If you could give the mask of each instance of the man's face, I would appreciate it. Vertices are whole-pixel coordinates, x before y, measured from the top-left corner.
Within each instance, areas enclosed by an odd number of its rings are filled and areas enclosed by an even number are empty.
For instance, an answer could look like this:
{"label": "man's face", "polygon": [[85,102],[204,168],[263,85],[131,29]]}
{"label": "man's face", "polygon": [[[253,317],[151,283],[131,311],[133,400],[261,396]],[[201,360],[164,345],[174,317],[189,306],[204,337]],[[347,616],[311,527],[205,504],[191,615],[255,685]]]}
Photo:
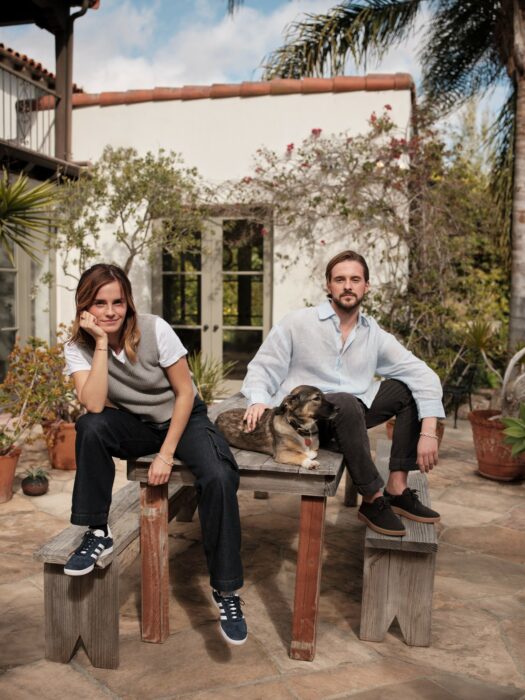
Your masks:
{"label": "man's face", "polygon": [[358,261],[347,260],[335,265],[331,272],[331,278],[327,285],[327,289],[332,298],[332,302],[343,311],[349,311],[360,306],[363,299],[369,288],[369,283],[365,281],[363,267]]}

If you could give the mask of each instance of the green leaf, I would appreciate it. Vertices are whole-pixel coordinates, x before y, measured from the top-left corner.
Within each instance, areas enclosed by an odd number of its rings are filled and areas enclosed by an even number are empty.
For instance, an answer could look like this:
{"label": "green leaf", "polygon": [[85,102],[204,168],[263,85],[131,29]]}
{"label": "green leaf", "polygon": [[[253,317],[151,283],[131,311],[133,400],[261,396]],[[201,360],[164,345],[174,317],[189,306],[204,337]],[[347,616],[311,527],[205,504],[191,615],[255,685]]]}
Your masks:
{"label": "green leaf", "polygon": [[525,451],[525,439],[513,445],[511,452],[512,457],[516,457],[517,456]]}

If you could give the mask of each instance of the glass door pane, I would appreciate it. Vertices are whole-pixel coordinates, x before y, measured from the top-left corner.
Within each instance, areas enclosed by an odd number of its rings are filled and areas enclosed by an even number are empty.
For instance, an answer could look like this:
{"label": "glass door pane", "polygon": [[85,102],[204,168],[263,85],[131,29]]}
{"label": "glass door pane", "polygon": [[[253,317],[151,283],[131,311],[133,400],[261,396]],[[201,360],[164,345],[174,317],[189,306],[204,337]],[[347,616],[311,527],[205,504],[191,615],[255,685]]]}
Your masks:
{"label": "glass door pane", "polygon": [[223,327],[222,342],[222,358],[224,362],[235,361],[235,366],[228,378],[241,381],[245,376],[248,363],[252,359],[262,342],[263,332],[263,225],[254,221],[243,219],[223,221],[222,262],[222,298],[222,323]]}
{"label": "glass door pane", "polygon": [[201,288],[202,276],[200,235],[198,235],[196,249],[173,256],[163,253],[162,264],[162,316],[174,329],[189,353],[201,351],[202,313],[201,315],[202,292]]}

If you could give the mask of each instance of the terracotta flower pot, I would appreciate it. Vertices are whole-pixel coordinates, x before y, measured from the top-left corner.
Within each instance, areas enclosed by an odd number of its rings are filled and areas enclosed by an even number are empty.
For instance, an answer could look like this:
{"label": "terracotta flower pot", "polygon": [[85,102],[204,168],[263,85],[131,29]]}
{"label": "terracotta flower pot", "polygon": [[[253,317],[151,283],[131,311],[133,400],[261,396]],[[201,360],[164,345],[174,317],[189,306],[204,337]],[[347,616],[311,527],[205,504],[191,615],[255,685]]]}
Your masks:
{"label": "terracotta flower pot", "polygon": [[478,470],[480,475],[493,480],[508,481],[525,477],[525,455],[514,458],[511,455],[511,446],[504,443],[504,436],[503,431],[506,427],[498,420],[488,420],[501,412],[496,410],[474,410],[468,414],[472,429],[475,449],[478,462]]}
{"label": "terracotta flower pot", "polygon": [[[393,432],[395,423],[395,418],[391,418],[385,423],[387,436],[388,440],[392,440],[393,436]],[[439,420],[437,424],[436,432],[438,439],[438,446],[440,446],[443,438],[445,428],[445,424]]]}
{"label": "terracotta flower pot", "polygon": [[75,441],[76,435],[74,423],[61,422],[57,424],[51,423],[43,425],[43,429],[52,468],[56,469],[71,470],[76,469],[75,450]]}
{"label": "terracotta flower pot", "polygon": [[21,448],[14,448],[6,455],[0,455],[0,504],[9,501],[13,495],[13,484],[17,463],[21,452]]}

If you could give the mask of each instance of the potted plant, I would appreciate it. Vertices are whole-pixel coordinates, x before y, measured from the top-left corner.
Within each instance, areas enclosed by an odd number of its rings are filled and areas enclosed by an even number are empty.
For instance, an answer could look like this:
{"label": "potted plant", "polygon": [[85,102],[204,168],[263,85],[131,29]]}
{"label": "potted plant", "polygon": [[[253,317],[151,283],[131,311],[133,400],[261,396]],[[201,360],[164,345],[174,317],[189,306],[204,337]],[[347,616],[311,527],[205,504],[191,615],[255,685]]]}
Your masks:
{"label": "potted plant", "polygon": [[192,377],[200,397],[208,406],[221,395],[224,395],[224,381],[232,371],[236,365],[236,361],[223,362],[209,358],[205,358],[199,351],[189,354],[188,363]]}
{"label": "potted plant", "polygon": [[75,421],[83,412],[76,397],[72,380],[65,373],[65,364],[63,353],[65,329],[61,327],[57,344],[51,345],[40,338],[30,338],[25,346],[16,343],[9,357],[9,369],[3,385],[4,393],[10,397],[10,411],[14,416],[21,410],[20,393],[15,390],[20,384],[27,383],[27,377],[36,377],[25,409],[32,423],[41,423],[42,425],[52,467],[60,469],[76,469],[74,448],[75,438]]}
{"label": "potted plant", "polygon": [[468,416],[471,423],[478,464],[478,470],[481,475],[494,480],[509,481],[525,477],[525,457],[521,454],[523,449],[515,449],[515,445],[511,448],[508,439],[513,437],[514,430],[505,435],[505,430],[519,427],[516,421],[524,420],[525,414],[521,413],[521,404],[525,402],[525,373],[520,370],[520,363],[525,354],[525,347],[516,353],[509,362],[503,378],[500,398],[501,402],[501,410],[488,409],[471,411]]}
{"label": "potted plant", "polygon": [[0,426],[0,503],[6,502],[12,498],[12,489],[16,468],[21,452],[20,443],[39,418],[39,414],[31,406],[31,399],[37,379],[37,373],[35,369],[17,381],[13,381],[8,385],[4,382],[0,387],[0,407],[2,411],[2,422]]}
{"label": "potted plant", "polygon": [[41,467],[31,467],[26,470],[25,475],[21,482],[21,487],[24,494],[30,496],[38,496],[47,493],[49,486],[49,476],[47,470]]}

